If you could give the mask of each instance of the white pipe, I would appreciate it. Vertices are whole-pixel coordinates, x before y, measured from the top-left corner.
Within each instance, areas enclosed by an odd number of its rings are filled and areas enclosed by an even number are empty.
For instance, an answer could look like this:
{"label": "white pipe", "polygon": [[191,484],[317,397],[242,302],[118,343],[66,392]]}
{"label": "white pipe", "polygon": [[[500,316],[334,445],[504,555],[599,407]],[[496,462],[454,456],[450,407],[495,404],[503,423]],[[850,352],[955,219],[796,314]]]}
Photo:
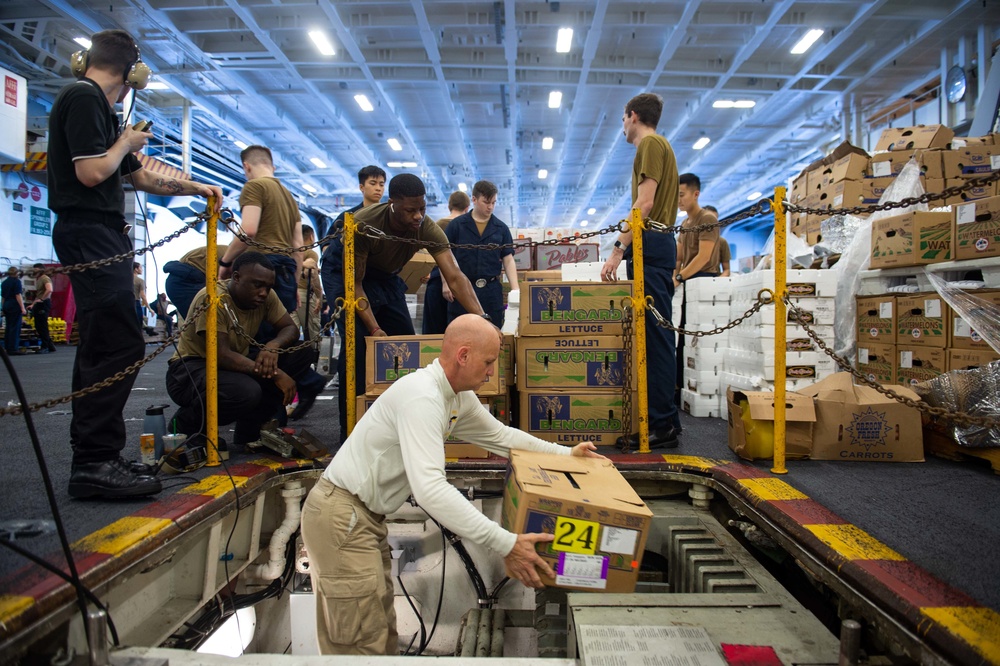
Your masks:
{"label": "white pipe", "polygon": [[285,517],[281,524],[273,533],[268,547],[269,555],[269,560],[266,564],[254,565],[247,568],[247,574],[253,578],[263,580],[273,580],[279,577],[285,568],[285,552],[289,540],[298,528],[300,523],[301,511],[300,500],[306,493],[300,481],[289,481],[284,484],[281,494],[285,501]]}

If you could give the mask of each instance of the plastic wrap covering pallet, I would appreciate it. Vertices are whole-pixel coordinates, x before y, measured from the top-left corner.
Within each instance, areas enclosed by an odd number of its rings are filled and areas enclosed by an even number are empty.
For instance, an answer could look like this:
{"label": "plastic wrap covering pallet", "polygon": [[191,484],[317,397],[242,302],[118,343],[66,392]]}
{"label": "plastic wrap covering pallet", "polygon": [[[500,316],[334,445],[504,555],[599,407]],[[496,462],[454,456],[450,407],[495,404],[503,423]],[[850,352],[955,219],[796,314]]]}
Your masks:
{"label": "plastic wrap covering pallet", "polygon": [[[949,410],[966,412],[979,416],[1000,418],[1000,360],[978,368],[967,370],[959,370],[941,375],[928,382],[923,397],[929,404]],[[1000,427],[990,428],[976,425],[964,426],[955,425],[952,430],[956,443],[963,447],[974,448],[991,448],[1000,451],[996,446],[1000,440]]]}
{"label": "plastic wrap covering pallet", "polygon": [[924,443],[926,452],[940,458],[956,461],[966,461],[970,459],[987,461],[991,467],[994,473],[1000,475],[1000,447],[986,448],[973,448],[958,445],[950,435],[925,427],[924,432]]}
{"label": "plastic wrap covering pallet", "polygon": [[1000,289],[1000,257],[944,262],[927,266],[917,266],[861,271],[859,275],[861,280],[858,295],[863,296],[896,293],[918,292],[922,293],[934,291],[934,288],[925,272],[924,268],[949,282],[972,280],[983,284],[976,284],[975,288]]}

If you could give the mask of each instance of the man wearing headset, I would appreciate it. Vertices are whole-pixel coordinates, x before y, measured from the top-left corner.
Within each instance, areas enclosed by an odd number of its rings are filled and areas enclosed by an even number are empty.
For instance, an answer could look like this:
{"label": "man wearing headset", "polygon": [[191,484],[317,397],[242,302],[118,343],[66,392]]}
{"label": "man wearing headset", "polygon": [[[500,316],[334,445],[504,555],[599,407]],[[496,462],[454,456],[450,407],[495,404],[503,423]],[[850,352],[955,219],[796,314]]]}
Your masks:
{"label": "man wearing headset", "polygon": [[[144,147],[153,134],[126,125],[121,129],[113,106],[123,101],[129,91],[145,88],[150,74],[131,35],[121,30],[108,30],[93,35],[91,49],[73,55],[72,69],[79,81],[62,88],[52,107],[49,124],[48,165],[49,208],[58,216],[53,232],[53,246],[62,265],[80,264],[132,251],[133,245],[124,214],[123,179],[128,179],[135,188],[152,194],[214,196],[216,209],[222,204],[220,188],[147,172],[133,154]],[[77,324],[80,340],[71,381],[74,392],[108,378],[142,358],[145,343],[135,314],[131,260],[126,260],[69,274],[77,307]],[[122,460],[126,432],[122,413],[136,377],[131,375],[100,391],[74,400],[70,434],[73,457],[68,493],[75,498],[100,497],[115,498],[150,495],[161,491],[161,482],[146,474],[148,468]]]}
{"label": "man wearing headset", "polygon": [[[406,284],[397,274],[420,248],[399,238],[440,244],[428,249],[456,298],[469,313],[486,316],[469,280],[461,271],[453,254],[447,246],[448,240],[441,228],[426,215],[425,187],[420,178],[412,174],[399,174],[391,179],[388,189],[389,199],[387,203],[366,207],[354,216],[359,230],[355,238],[355,298],[367,300],[367,307],[358,311],[356,319],[356,379],[357,395],[364,394],[366,350],[365,336],[415,335],[414,327],[405,302]],[[321,275],[324,291],[332,304],[345,295],[343,263],[344,246],[341,238],[335,238],[324,253]],[[346,345],[342,345],[338,362],[338,401],[340,420],[340,443],[347,438],[346,379]],[[363,231],[367,226],[393,238],[385,239],[368,237]],[[338,333],[345,339],[345,324],[343,316],[337,320]]]}

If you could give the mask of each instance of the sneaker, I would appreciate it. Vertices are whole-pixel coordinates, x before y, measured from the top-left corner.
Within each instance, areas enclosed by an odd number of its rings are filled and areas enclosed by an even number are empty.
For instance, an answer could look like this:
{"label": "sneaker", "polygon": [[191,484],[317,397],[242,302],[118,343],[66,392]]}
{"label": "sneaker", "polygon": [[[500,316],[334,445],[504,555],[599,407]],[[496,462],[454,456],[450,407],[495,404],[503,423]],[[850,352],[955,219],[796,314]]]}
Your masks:
{"label": "sneaker", "polygon": [[139,497],[157,494],[163,489],[159,480],[149,476],[135,474],[123,459],[118,457],[112,460],[72,465],[68,491],[71,497],[79,499],[96,497],[113,498]]}

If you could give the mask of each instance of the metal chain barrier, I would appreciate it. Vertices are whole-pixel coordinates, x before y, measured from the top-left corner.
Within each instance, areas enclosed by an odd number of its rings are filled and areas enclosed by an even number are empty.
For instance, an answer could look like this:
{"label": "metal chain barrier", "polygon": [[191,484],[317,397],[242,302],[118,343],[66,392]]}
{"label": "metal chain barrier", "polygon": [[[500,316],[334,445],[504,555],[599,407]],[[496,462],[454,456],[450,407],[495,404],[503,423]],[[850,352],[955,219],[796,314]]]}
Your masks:
{"label": "metal chain barrier", "polygon": [[243,328],[227,303],[219,300],[228,313],[238,335],[245,340],[253,347],[280,355],[292,353],[310,347],[318,348],[324,338],[330,331],[342,314],[344,307],[342,299],[337,299],[337,305],[331,314],[330,320],[325,326],[321,328],[317,337],[293,346],[281,348],[272,348],[260,343]]}
{"label": "metal chain barrier", "polygon": [[772,300],[768,291],[764,290],[758,294],[758,300],[745,313],[728,323],[708,331],[691,331],[675,327],[658,312],[652,303],[648,301],[646,306],[656,321],[658,326],[677,333],[693,337],[704,337],[720,334],[739,325],[753,315],[761,310],[763,306],[771,304]]}
{"label": "metal chain barrier", "polygon": [[275,254],[290,255],[319,247],[343,235],[343,229],[338,229],[312,243],[296,247],[285,247],[269,245],[255,240],[247,235],[236,221],[232,210],[224,207],[220,212],[220,220],[229,230],[246,245],[264,250],[269,254]]}
{"label": "metal chain barrier", "polygon": [[[163,342],[150,354],[111,376],[92,385],[64,396],[28,405],[28,410],[34,412],[44,408],[50,408],[97,392],[133,374],[173,345],[180,337],[183,332],[196,321],[198,316],[206,310],[208,306],[205,302],[193,311],[178,330]],[[0,417],[21,414],[23,407],[18,405],[0,408]]]}
{"label": "metal chain barrier", "polygon": [[961,412],[952,412],[943,408],[934,407],[922,400],[916,400],[899,394],[870,379],[852,366],[850,361],[836,354],[812,329],[808,321],[808,316],[796,307],[786,294],[783,299],[788,307],[790,318],[803,328],[820,349],[835,361],[844,370],[865,385],[894,400],[932,416],[956,423],[962,426],[977,426],[989,428],[994,428],[1000,426],[1000,417],[979,416]]}
{"label": "metal chain barrier", "polygon": [[988,175],[966,181],[961,185],[954,186],[937,193],[926,193],[917,197],[907,197],[898,202],[890,202],[849,208],[831,209],[819,209],[802,207],[786,202],[782,202],[788,212],[821,215],[831,217],[837,215],[855,215],[908,207],[918,204],[947,199],[959,195],[964,192],[1000,180],[1000,170],[997,170]]}
{"label": "metal chain barrier", "polygon": [[624,372],[622,388],[622,430],[627,439],[631,433],[631,392],[633,373],[633,339],[634,335],[633,320],[633,310],[630,302],[623,304],[623,320]]}

